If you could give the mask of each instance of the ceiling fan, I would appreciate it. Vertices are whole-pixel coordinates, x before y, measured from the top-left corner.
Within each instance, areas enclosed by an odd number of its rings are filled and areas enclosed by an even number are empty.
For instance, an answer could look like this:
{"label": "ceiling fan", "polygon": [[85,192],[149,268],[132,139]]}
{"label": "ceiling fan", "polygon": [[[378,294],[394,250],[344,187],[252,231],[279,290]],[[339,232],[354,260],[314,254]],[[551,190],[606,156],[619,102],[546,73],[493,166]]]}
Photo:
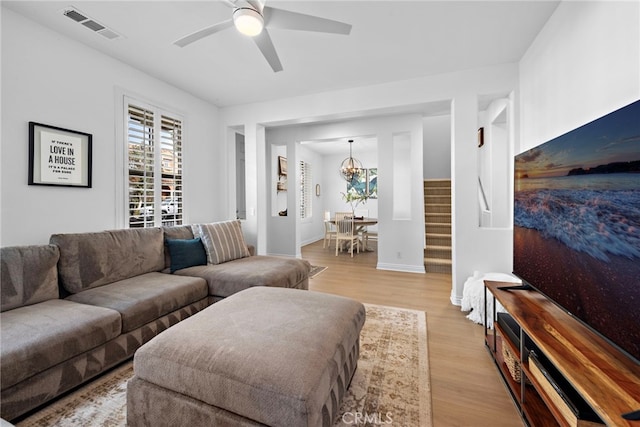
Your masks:
{"label": "ceiling fan", "polygon": [[224,0],[223,3],[233,8],[232,18],[207,27],[186,36],[174,42],[176,46],[184,47],[203,38],[234,26],[242,33],[253,38],[257,46],[275,73],[281,71],[283,68],[269,34],[266,28],[284,29],[319,32],[348,35],[351,30],[351,25],[337,21],[289,11],[263,5],[260,0]]}

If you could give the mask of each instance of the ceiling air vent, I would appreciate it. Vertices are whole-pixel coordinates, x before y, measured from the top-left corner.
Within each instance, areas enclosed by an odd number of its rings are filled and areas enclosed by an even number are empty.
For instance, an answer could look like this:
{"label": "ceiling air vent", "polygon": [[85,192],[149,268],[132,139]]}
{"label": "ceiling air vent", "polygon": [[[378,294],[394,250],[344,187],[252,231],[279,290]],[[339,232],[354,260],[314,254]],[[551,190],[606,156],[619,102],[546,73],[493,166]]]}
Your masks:
{"label": "ceiling air vent", "polygon": [[81,14],[77,11],[72,9],[68,10],[66,10],[63,12],[65,16],[69,17],[77,22],[81,22],[87,20],[88,18]]}
{"label": "ceiling air vent", "polygon": [[122,37],[121,35],[109,28],[99,23],[82,12],[72,7],[69,7],[62,10],[63,14],[74,21],[88,28],[98,34],[108,39],[112,40],[117,39]]}

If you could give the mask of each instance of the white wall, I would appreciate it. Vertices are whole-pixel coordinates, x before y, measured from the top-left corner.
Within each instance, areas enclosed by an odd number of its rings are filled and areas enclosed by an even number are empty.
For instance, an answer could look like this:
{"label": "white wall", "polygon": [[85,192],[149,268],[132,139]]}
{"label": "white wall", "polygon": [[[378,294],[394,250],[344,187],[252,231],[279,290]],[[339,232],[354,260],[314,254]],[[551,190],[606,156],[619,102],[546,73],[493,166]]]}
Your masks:
{"label": "white wall", "polygon": [[[295,256],[296,232],[295,224],[296,220],[294,205],[289,206],[289,199],[296,196],[295,191],[296,163],[293,151],[289,152],[287,143],[267,143],[267,175],[264,180],[268,183],[267,192],[267,200],[269,204],[269,214],[267,220],[268,228],[272,234],[267,242],[267,253],[280,256]],[[287,191],[277,191],[277,187],[279,167],[279,155],[287,159],[287,176],[281,178],[286,180]],[[287,216],[280,216],[278,212],[288,210]]]}
{"label": "white wall", "polygon": [[423,173],[424,179],[451,179],[451,115],[442,115],[440,116],[423,117],[423,124],[424,147],[423,154]]}
{"label": "white wall", "polygon": [[[47,243],[52,233],[96,231],[121,227],[116,210],[116,174],[123,174],[122,170],[116,172],[116,134],[117,106],[116,93],[122,91],[139,95],[149,101],[171,108],[185,118],[184,177],[185,218],[191,222],[204,222],[226,218],[226,207],[217,201],[227,199],[226,188],[218,184],[226,181],[222,145],[216,143],[218,132],[218,108],[50,30],[2,7],[2,185],[1,242],[2,246]],[[43,123],[93,134],[93,189],[27,186],[28,157],[28,121]]]}
{"label": "white wall", "polygon": [[[298,145],[297,148],[299,152],[299,159],[311,165],[312,174],[311,172],[312,180],[311,192],[312,216],[300,221],[300,245],[303,246],[318,240],[324,237],[324,219],[323,214],[325,201],[332,195],[326,191],[326,169],[330,167],[323,156],[303,146]],[[320,196],[316,196],[316,185],[320,184]]]}
{"label": "white wall", "polygon": [[640,3],[636,1],[586,1],[574,2],[570,1],[561,3],[520,62],[520,146],[516,153],[527,150],[620,108],[640,98]]}

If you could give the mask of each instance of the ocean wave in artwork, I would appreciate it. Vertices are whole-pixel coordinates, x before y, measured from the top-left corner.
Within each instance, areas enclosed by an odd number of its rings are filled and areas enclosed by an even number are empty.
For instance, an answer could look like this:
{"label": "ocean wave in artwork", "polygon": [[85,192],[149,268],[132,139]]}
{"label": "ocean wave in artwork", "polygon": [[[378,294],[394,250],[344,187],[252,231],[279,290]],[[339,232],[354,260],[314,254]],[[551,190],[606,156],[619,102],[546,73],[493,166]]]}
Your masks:
{"label": "ocean wave in artwork", "polygon": [[554,238],[576,251],[584,252],[599,260],[608,261],[610,255],[624,256],[630,259],[640,258],[640,190],[589,190],[567,189],[540,189],[516,192],[514,200],[514,225],[537,230],[546,238]]}

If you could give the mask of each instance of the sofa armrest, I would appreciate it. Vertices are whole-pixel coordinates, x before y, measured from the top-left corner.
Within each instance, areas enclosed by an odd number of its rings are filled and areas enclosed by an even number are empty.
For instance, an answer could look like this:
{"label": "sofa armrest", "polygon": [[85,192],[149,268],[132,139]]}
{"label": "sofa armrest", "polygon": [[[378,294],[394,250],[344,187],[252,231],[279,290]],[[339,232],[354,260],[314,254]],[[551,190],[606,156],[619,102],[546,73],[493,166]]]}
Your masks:
{"label": "sofa armrest", "polygon": [[27,305],[31,305],[45,301],[59,298],[57,265],[60,255],[58,247],[53,245],[31,245],[29,246],[21,246],[5,247],[0,249],[1,279],[0,301],[1,301],[0,311],[6,311]]}

